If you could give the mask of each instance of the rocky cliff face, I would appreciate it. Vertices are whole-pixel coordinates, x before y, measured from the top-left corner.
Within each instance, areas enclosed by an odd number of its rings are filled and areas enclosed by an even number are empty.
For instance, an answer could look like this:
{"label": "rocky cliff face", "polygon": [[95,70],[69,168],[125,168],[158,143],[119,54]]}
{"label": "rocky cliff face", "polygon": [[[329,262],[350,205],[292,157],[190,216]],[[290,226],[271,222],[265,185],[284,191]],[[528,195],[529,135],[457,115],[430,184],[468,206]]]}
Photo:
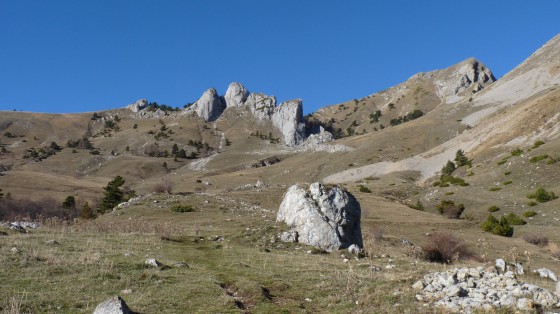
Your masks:
{"label": "rocky cliff face", "polygon": [[283,135],[284,141],[287,146],[295,146],[301,143],[305,138],[305,126],[303,122],[303,113],[301,100],[294,100],[283,103],[276,107],[276,97],[267,95],[260,93],[250,93],[242,84],[234,82],[230,84],[223,98],[218,95],[217,91],[213,88],[207,90],[195,104],[190,108],[186,109],[185,113],[195,111],[199,117],[207,121],[213,121],[217,119],[226,108],[237,107],[245,107],[252,113],[257,120],[264,121],[272,121],[273,125],[279,129]]}
{"label": "rocky cliff face", "polygon": [[463,98],[463,92],[469,90],[473,93],[478,92],[496,80],[491,71],[483,64],[479,61],[473,58],[470,58],[454,66],[444,70],[438,71],[434,79],[434,87],[435,85],[437,95],[444,101],[448,103],[457,102]]}
{"label": "rocky cliff face", "polygon": [[244,104],[249,94],[245,87],[241,84],[236,82],[232,82],[229,86],[224,96],[225,103],[227,108],[232,107],[238,107]]}
{"label": "rocky cliff face", "polygon": [[148,106],[148,101],[145,99],[142,99],[138,100],[134,103],[127,106],[125,107],[128,109],[135,113],[136,113],[145,108]]}
{"label": "rocky cliff face", "polygon": [[295,233],[294,240],[329,251],[348,248],[352,245],[363,246],[360,222],[361,212],[360,205],[352,195],[344,191],[339,187],[335,187],[329,190],[319,183],[312,183],[309,188],[309,192],[296,185],[289,188],[284,197],[277,215],[277,221],[282,221],[289,225]]}
{"label": "rocky cliff face", "polygon": [[272,119],[273,125],[279,129],[284,136],[285,144],[288,146],[295,146],[301,143],[305,138],[305,126],[303,122],[303,117],[302,104],[301,100],[292,100],[280,104],[274,111],[272,115]]}
{"label": "rocky cliff face", "polygon": [[204,92],[202,96],[196,101],[191,110],[196,111],[197,115],[201,118],[206,121],[213,121],[217,119],[221,115],[225,108],[224,100],[219,96],[215,88],[210,88]]}

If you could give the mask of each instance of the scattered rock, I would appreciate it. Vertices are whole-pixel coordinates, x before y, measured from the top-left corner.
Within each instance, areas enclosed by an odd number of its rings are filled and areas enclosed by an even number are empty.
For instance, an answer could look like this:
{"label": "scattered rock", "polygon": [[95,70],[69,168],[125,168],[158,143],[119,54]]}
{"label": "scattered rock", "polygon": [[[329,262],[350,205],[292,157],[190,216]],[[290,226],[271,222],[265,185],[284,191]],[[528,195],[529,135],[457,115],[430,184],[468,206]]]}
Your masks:
{"label": "scattered rock", "polygon": [[284,197],[277,215],[277,221],[282,221],[291,227],[293,231],[297,232],[297,241],[329,251],[347,248],[354,244],[360,248],[363,247],[360,223],[361,210],[359,204],[355,198],[338,186],[327,190],[321,183],[314,183],[310,185],[309,192],[296,185],[289,188]]}
{"label": "scattered rock", "polygon": [[358,254],[363,250],[355,244],[353,244],[348,247],[348,252],[352,254]]}
{"label": "scattered rock", "polygon": [[20,253],[20,250],[16,247],[12,247],[10,251],[14,254],[16,254]]}
{"label": "scattered rock", "polygon": [[147,266],[159,268],[163,266],[160,262],[153,258],[145,261],[144,264]]}
{"label": "scattered rock", "polygon": [[132,292],[132,290],[130,289],[124,289],[126,290],[122,290],[121,293],[124,294],[131,294]]}
{"label": "scattered rock", "polygon": [[183,262],[178,262],[174,264],[175,267],[180,268],[190,268],[190,267],[187,263]]}
{"label": "scattered rock", "polygon": [[555,273],[550,270],[546,268],[542,268],[534,271],[534,272],[538,273],[540,277],[544,278],[548,278],[556,282],[558,279]]}
{"label": "scattered rock", "polygon": [[297,231],[293,230],[289,230],[291,231],[282,232],[279,237],[282,242],[287,242],[291,243],[294,242],[298,242],[298,235]]}
{"label": "scattered rock", "polygon": [[518,310],[527,311],[528,311],[534,308],[534,302],[531,300],[527,298],[521,298],[517,300],[517,302],[516,306]]}
{"label": "scattered rock", "polygon": [[496,259],[495,265],[496,267],[500,273],[504,273],[506,270],[506,264],[504,260],[502,259]]}
{"label": "scattered rock", "polygon": [[50,245],[60,245],[60,243],[55,240],[51,239],[52,240],[47,240],[45,243],[45,244]]}
{"label": "scattered rock", "polygon": [[96,307],[93,314],[135,314],[129,308],[125,302],[120,296],[117,296],[103,302]]}
{"label": "scattered rock", "polygon": [[498,259],[495,267],[485,270],[481,267],[475,268],[457,268],[442,272],[429,273],[411,287],[417,291],[421,291],[415,297],[422,302],[429,302],[438,307],[442,307],[452,312],[474,312],[478,310],[491,311],[495,308],[516,307],[520,310],[529,310],[536,307],[549,308],[556,306],[559,301],[558,296],[554,296],[549,290],[530,284],[518,281],[514,272],[510,271],[502,272],[506,267],[505,261]]}

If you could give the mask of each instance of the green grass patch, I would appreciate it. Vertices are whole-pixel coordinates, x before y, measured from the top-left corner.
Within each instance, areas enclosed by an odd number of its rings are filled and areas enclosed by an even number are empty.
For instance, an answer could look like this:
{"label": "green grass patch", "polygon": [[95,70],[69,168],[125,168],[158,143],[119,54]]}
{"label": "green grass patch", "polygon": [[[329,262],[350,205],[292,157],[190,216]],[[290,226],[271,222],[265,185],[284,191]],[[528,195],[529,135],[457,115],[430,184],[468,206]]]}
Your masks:
{"label": "green grass patch", "polygon": [[539,147],[544,144],[545,144],[545,142],[541,140],[537,140],[534,144],[532,148],[533,149],[535,149]]}
{"label": "green grass patch", "polygon": [[523,213],[523,216],[527,218],[533,217],[537,215],[537,212],[533,211],[527,211]]}
{"label": "green grass patch", "polygon": [[549,155],[543,154],[545,155],[540,155],[531,157],[529,160],[529,162],[534,163],[536,163],[545,159],[549,158]]}
{"label": "green grass patch", "polygon": [[514,156],[520,156],[523,152],[524,151],[519,148],[514,149],[516,150],[511,151],[511,155]]}
{"label": "green grass patch", "polygon": [[490,191],[495,192],[493,191],[498,191],[502,189],[501,187],[492,187],[488,189]]}
{"label": "green grass patch", "polygon": [[507,185],[512,184],[512,181],[510,180],[508,180],[503,182],[502,181],[502,185]]}
{"label": "green grass patch", "polygon": [[503,174],[505,175],[506,175],[506,176],[511,174],[513,172],[509,171],[507,171]]}
{"label": "green grass patch", "polygon": [[488,208],[489,213],[490,212],[496,212],[500,210],[500,208],[494,205]]}
{"label": "green grass patch", "polygon": [[510,225],[524,225],[528,223],[520,217],[513,213],[509,213],[509,214],[505,216],[507,220]]}
{"label": "green grass patch", "polygon": [[371,193],[371,191],[368,187],[361,185],[357,186],[359,187],[359,191],[363,193]]}

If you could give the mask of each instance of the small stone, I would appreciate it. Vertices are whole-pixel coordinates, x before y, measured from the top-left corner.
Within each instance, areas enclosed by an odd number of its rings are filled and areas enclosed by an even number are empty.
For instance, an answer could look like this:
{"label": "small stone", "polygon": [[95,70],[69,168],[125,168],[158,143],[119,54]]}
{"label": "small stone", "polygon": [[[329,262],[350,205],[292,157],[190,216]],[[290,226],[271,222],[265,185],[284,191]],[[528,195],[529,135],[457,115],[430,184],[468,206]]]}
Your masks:
{"label": "small stone", "polygon": [[311,302],[313,300],[309,298],[305,298],[304,300],[308,302]]}
{"label": "small stone", "polygon": [[506,264],[504,260],[502,259],[496,259],[495,265],[497,269],[498,269],[500,273],[504,273],[506,269]]}
{"label": "small stone", "polygon": [[187,263],[183,262],[178,262],[174,264],[175,267],[180,268],[190,268],[190,267]]}
{"label": "small stone", "polygon": [[291,231],[282,232],[279,236],[279,237],[282,242],[286,242],[291,243],[298,242],[298,233],[294,230],[289,230]]}
{"label": "small stone", "polygon": [[418,281],[414,284],[412,286],[413,289],[419,291],[420,291],[425,288],[425,283],[422,281],[420,280]]}
{"label": "small stone", "polygon": [[124,294],[131,294],[132,292],[132,290],[130,289],[124,289],[126,290],[122,290],[121,293]]}
{"label": "small stone", "polygon": [[386,265],[385,268],[388,269],[394,269],[396,266],[393,264],[388,264],[390,265]]}
{"label": "small stone", "polygon": [[129,308],[123,299],[117,296],[103,302],[96,307],[93,314],[131,314],[133,313]]}
{"label": "small stone", "polygon": [[348,263],[350,261],[346,258],[344,259],[343,260],[344,263]]}
{"label": "small stone", "polygon": [[516,305],[518,310],[524,311],[528,311],[534,308],[534,304],[532,300],[525,298],[521,298],[517,300],[517,304]]}
{"label": "small stone", "polygon": [[157,260],[152,258],[153,259],[149,259],[144,262],[145,265],[148,266],[154,267],[158,268],[162,266],[162,264],[158,261]]}
{"label": "small stone", "polygon": [[459,286],[455,285],[453,286],[452,286],[448,289],[447,294],[448,297],[460,297],[465,295],[466,293],[466,291]]}
{"label": "small stone", "polygon": [[538,270],[534,271],[538,273],[540,277],[544,278],[548,278],[554,281],[558,281],[558,279],[555,273],[550,270],[546,268],[542,268],[540,269],[536,269]]}
{"label": "small stone", "polygon": [[60,245],[60,243],[55,240],[54,240],[50,239],[52,240],[47,240],[45,243],[49,245]]}
{"label": "small stone", "polygon": [[16,247],[12,247],[11,250],[11,251],[13,254],[17,254],[21,251]]}
{"label": "small stone", "polygon": [[524,273],[524,268],[522,264],[521,263],[517,263],[515,264],[516,270],[516,274],[521,275],[525,274]]}
{"label": "small stone", "polygon": [[361,250],[356,244],[353,244],[348,247],[348,252],[352,254],[358,254],[362,251]]}

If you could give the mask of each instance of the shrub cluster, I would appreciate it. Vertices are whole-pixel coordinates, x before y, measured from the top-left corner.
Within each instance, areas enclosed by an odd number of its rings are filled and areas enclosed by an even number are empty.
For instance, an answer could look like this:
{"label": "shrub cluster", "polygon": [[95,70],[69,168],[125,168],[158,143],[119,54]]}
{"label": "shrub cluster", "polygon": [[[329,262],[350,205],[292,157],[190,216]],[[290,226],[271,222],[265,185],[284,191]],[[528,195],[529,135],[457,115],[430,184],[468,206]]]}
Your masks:
{"label": "shrub cluster", "polygon": [[555,195],[555,193],[551,191],[547,191],[543,188],[538,188],[535,192],[527,195],[527,198],[531,199],[535,199],[538,202],[542,203],[550,201],[558,198],[559,197]]}
{"label": "shrub cluster", "polygon": [[473,255],[463,241],[459,238],[449,233],[444,232],[440,233],[435,233],[429,236],[429,243],[422,247],[425,259],[431,262],[436,262],[446,264],[450,264],[459,260],[472,257]]}
{"label": "shrub cluster", "polygon": [[493,215],[490,214],[485,222],[481,226],[482,230],[498,235],[507,237],[511,237],[514,233],[514,229],[509,223],[506,217],[504,216],[501,217],[500,220],[496,219]]}
{"label": "shrub cluster", "polygon": [[182,213],[189,212],[193,212],[196,210],[190,205],[176,205],[170,208],[174,212]]}
{"label": "shrub cluster", "polygon": [[539,246],[544,246],[548,245],[549,240],[548,239],[546,236],[540,234],[536,234],[532,233],[534,234],[526,234],[521,237],[523,240],[531,244]]}
{"label": "shrub cluster", "polygon": [[465,208],[463,204],[458,204],[456,205],[453,201],[447,200],[442,200],[437,206],[437,210],[438,210],[440,214],[444,215],[448,218],[453,219],[459,219]]}

